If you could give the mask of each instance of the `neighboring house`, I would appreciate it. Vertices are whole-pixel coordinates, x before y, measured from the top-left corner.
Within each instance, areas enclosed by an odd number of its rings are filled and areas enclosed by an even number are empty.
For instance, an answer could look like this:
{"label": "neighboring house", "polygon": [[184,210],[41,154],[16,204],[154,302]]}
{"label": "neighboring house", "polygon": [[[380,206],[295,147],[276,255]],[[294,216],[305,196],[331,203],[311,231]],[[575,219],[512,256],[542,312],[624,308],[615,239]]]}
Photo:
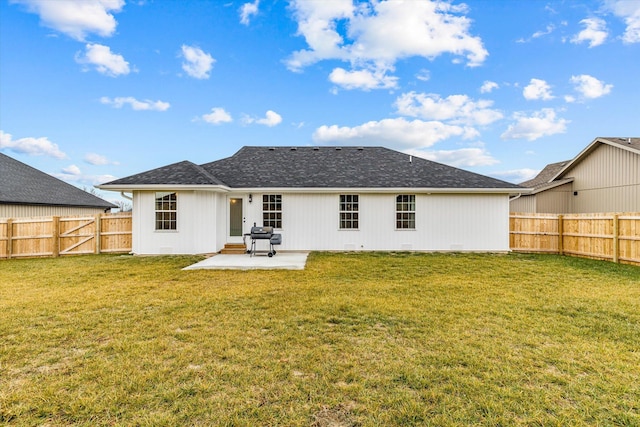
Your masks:
{"label": "neighboring house", "polygon": [[47,216],[62,216],[95,214],[109,211],[117,206],[27,165],[10,157],[0,153],[0,217],[5,218]]}
{"label": "neighboring house", "polygon": [[598,137],[572,160],[551,164],[547,166],[532,180],[521,183],[521,186],[534,188],[530,195],[523,195],[511,201],[510,212],[548,213],[591,213],[614,212],[640,212],[640,138],[609,138]]}
{"label": "neighboring house", "polygon": [[220,251],[226,244],[241,243],[253,224],[274,227],[282,236],[281,250],[409,250],[432,251],[509,251],[509,197],[525,190],[516,185],[380,147],[244,147],[231,157],[201,165],[184,161],[99,185],[100,189],[133,193],[133,252],[137,254],[181,253],[211,253]]}

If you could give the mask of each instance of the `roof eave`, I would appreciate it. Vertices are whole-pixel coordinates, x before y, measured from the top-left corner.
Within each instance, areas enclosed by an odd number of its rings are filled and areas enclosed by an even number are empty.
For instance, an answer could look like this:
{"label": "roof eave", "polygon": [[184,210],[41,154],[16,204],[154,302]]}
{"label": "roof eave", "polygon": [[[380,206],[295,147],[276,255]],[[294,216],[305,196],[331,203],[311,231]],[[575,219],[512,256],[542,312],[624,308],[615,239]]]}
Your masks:
{"label": "roof eave", "polygon": [[244,188],[231,188],[230,191],[239,192],[269,192],[292,193],[373,193],[414,193],[429,194],[433,193],[448,194],[466,194],[470,193],[483,194],[527,194],[533,190],[533,188],[453,188],[431,187],[246,187]]}
{"label": "roof eave", "polygon": [[92,208],[96,209],[117,208],[118,206],[112,203],[105,201],[105,203],[99,205],[97,204],[93,205],[87,204],[65,203],[47,203],[24,201],[6,201],[0,200],[0,205],[12,205],[27,206],[56,207],[79,208]]}
{"label": "roof eave", "polygon": [[221,185],[217,185],[179,184],[116,184],[112,185],[108,184],[104,184],[100,185],[96,185],[95,187],[102,190],[111,191],[123,191],[127,192],[136,191],[144,191],[191,190],[209,191],[228,192],[232,190],[229,187]]}
{"label": "roof eave", "polygon": [[537,188],[534,188],[531,194],[536,194],[564,185],[571,183],[575,180],[572,176],[571,178],[565,178],[558,181],[553,181],[546,184]]}

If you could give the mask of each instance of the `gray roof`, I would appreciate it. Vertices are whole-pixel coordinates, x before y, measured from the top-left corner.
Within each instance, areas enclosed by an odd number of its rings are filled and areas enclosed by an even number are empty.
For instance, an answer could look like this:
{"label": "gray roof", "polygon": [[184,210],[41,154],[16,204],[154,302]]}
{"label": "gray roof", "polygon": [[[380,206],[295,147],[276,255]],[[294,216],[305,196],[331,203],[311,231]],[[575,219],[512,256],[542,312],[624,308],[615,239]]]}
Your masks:
{"label": "gray roof", "polygon": [[126,185],[196,185],[201,184],[224,185],[230,188],[430,188],[457,189],[521,189],[517,185],[381,147],[244,147],[230,157],[199,166],[184,161],[103,184],[104,188]]}
{"label": "gray roof", "polygon": [[565,166],[571,161],[567,160],[561,162],[553,163],[546,166],[537,176],[530,180],[520,183],[521,186],[525,187],[538,188],[547,184],[559,173],[561,169]]}
{"label": "gray roof", "polygon": [[640,137],[600,137],[596,140],[606,140],[614,145],[618,145],[625,148],[634,150],[640,153]]}
{"label": "gray roof", "polygon": [[183,161],[176,163],[161,167],[107,183],[102,185],[130,184],[153,185],[226,185],[202,167],[188,161]]}
{"label": "gray roof", "polygon": [[22,204],[82,207],[113,208],[117,206],[100,198],[31,167],[4,154],[0,153],[0,175],[2,179],[0,183],[0,203],[7,204]]}

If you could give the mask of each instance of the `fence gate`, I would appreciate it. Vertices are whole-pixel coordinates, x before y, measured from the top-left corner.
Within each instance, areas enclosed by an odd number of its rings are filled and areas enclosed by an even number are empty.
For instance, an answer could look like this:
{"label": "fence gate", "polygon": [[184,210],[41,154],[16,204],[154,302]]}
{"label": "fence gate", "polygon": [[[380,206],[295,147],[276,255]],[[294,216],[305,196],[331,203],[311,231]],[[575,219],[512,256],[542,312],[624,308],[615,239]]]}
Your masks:
{"label": "fence gate", "polygon": [[86,254],[99,252],[96,247],[99,241],[96,237],[100,232],[99,227],[100,221],[93,217],[81,217],[79,218],[59,218],[58,224],[59,230],[59,255],[78,254]]}

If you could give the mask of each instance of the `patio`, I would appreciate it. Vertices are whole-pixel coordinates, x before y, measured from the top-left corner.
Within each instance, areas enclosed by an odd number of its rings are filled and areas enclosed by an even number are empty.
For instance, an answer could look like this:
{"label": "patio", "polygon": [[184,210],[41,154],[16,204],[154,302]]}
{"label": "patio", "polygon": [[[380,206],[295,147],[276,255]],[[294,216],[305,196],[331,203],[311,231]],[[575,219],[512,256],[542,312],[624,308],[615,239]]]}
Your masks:
{"label": "patio", "polygon": [[207,269],[214,269],[227,270],[231,269],[242,270],[270,270],[274,269],[297,270],[304,270],[308,252],[278,252],[275,256],[271,257],[264,255],[260,255],[250,256],[249,254],[239,255],[232,255],[218,254],[190,266],[184,268],[183,270]]}

